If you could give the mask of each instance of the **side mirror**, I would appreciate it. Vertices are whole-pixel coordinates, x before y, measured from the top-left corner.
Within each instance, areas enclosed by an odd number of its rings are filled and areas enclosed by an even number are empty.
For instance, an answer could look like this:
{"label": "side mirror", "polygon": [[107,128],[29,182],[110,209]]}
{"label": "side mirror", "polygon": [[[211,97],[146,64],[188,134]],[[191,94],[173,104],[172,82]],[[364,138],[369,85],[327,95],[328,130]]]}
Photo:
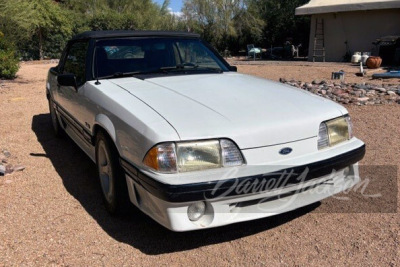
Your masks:
{"label": "side mirror", "polygon": [[230,66],[228,67],[229,71],[232,71],[237,72],[237,67],[235,66]]}
{"label": "side mirror", "polygon": [[59,74],[57,77],[58,84],[61,86],[70,86],[75,88],[76,90],[77,88],[76,76],[73,74]]}

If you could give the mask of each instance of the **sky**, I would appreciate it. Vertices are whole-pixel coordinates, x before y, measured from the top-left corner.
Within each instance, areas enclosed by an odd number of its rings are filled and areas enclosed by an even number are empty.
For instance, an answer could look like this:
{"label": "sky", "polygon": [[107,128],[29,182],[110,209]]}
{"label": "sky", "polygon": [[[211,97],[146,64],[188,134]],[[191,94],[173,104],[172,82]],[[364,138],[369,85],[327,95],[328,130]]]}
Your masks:
{"label": "sky", "polygon": [[[170,6],[169,6],[172,10],[172,12],[177,12],[181,11],[181,9],[183,5],[183,0],[170,0]],[[154,0],[154,2],[159,3],[157,4],[162,5],[164,1],[165,0]]]}

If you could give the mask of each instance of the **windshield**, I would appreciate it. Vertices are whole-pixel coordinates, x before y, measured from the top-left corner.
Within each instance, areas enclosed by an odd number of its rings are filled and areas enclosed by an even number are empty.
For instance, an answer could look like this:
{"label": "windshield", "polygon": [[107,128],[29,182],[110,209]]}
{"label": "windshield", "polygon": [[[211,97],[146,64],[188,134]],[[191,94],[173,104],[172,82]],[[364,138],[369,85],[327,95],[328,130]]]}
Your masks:
{"label": "windshield", "polygon": [[220,73],[228,70],[222,61],[205,45],[199,39],[167,38],[147,38],[139,39],[135,38],[129,39],[117,39],[101,40],[96,42],[93,75],[94,77],[105,78],[119,77],[138,74],[145,74],[158,73],[162,74],[175,73],[185,74],[203,72],[213,72]]}

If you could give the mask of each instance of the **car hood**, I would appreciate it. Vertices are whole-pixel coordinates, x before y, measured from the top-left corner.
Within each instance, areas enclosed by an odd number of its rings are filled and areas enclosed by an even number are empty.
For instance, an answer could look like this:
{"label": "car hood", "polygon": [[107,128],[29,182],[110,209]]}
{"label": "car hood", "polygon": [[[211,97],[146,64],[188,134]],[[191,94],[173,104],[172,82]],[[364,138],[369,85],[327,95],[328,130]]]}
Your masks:
{"label": "car hood", "polygon": [[317,136],[319,126],[322,121],[340,116],[347,113],[346,109],[335,103],[302,90],[264,79],[242,74],[231,73],[171,76],[152,78],[142,80],[134,78],[115,79],[110,81],[147,104],[164,118],[177,132],[181,140],[194,140],[214,138],[229,138],[236,142],[241,149],[260,147],[292,142]]}

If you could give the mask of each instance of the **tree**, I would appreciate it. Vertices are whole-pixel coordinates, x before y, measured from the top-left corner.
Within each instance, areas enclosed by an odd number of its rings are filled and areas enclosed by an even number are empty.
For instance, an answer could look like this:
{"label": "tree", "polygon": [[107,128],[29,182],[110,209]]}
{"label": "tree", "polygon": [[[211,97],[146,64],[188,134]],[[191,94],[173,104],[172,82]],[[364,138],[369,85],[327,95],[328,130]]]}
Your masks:
{"label": "tree", "polygon": [[7,34],[11,36],[11,33],[19,32],[14,38],[17,43],[29,41],[36,39],[38,45],[37,49],[40,59],[44,59],[44,44],[51,35],[59,34],[69,38],[72,32],[72,27],[66,12],[61,7],[59,3],[51,0],[23,0],[5,1],[3,0],[2,8],[2,17],[5,18],[5,22],[1,27],[5,32]]}
{"label": "tree", "polygon": [[14,78],[19,68],[19,61],[14,45],[7,40],[2,32],[0,32],[0,76],[1,78],[10,79]]}
{"label": "tree", "polygon": [[161,6],[159,6],[150,0],[89,0],[85,1],[81,0],[66,0],[62,2],[66,8],[72,11],[74,17],[76,17],[75,21],[74,32],[76,33],[81,32],[84,30],[111,30],[115,29],[138,30],[144,30],[169,29],[174,28],[175,21],[171,19],[172,15],[168,11],[169,2],[167,1]]}
{"label": "tree", "polygon": [[187,0],[184,2],[183,13],[184,15],[190,30],[201,34],[203,38],[212,43],[218,50],[222,51],[233,46],[245,38],[257,39],[259,36],[264,23],[248,10],[247,5],[247,0]]}
{"label": "tree", "polygon": [[288,38],[292,38],[294,43],[303,43],[303,45],[308,44],[310,21],[309,17],[305,16],[295,16],[295,10],[296,8],[309,2],[309,0],[249,0],[249,7],[258,10],[259,18],[266,22],[263,31],[263,39],[265,44],[274,45],[282,45]]}

